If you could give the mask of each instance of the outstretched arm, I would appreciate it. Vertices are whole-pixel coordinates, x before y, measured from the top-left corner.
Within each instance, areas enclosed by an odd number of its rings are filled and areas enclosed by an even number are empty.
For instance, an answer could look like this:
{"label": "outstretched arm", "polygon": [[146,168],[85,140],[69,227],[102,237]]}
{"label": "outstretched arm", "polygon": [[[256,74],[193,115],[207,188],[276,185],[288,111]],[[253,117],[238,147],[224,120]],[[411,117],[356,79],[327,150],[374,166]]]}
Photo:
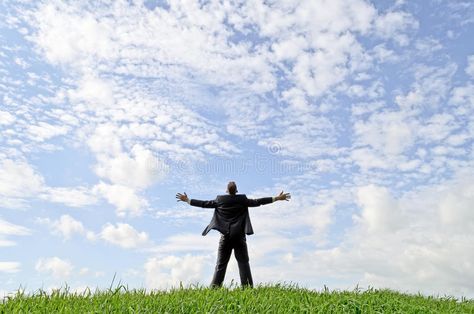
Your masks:
{"label": "outstretched arm", "polygon": [[191,205],[194,206],[206,208],[214,208],[218,205],[217,204],[215,200],[205,201],[194,199],[189,199],[186,193],[184,191],[184,194],[178,193],[176,195],[177,201],[181,201],[186,202]]}
{"label": "outstretched arm", "polygon": [[290,193],[283,193],[283,190],[279,195],[272,197],[267,197],[256,199],[248,199],[247,202],[247,206],[250,207],[256,207],[262,205],[268,204],[273,202],[281,200],[285,200],[289,201],[291,197]]}

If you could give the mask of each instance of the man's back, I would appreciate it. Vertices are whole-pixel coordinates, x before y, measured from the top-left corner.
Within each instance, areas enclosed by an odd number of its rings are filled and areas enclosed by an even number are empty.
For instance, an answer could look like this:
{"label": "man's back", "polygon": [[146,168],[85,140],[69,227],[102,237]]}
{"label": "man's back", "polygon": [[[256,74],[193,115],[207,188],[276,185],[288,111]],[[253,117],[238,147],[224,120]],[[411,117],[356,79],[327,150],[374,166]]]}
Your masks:
{"label": "man's back", "polygon": [[248,208],[248,199],[245,194],[229,195],[218,195],[216,198],[216,209],[224,218],[232,220],[242,215]]}
{"label": "man's back", "polygon": [[190,200],[190,205],[195,206],[209,208],[216,208],[212,219],[210,223],[203,232],[205,236],[211,229],[215,229],[219,231],[223,234],[229,234],[231,225],[235,225],[242,233],[253,234],[253,230],[248,213],[248,207],[253,207],[271,203],[273,202],[272,196],[258,199],[248,199],[245,194],[228,194],[224,195],[218,195],[215,200],[208,201],[204,201],[193,199]]}

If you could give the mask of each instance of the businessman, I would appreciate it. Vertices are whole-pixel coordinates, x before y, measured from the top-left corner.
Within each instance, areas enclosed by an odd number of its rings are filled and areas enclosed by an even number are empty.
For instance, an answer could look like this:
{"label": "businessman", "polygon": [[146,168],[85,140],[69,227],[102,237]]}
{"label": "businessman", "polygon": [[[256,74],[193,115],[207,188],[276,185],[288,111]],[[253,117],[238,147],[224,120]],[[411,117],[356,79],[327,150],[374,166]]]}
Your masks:
{"label": "businessman", "polygon": [[248,207],[255,207],[271,203],[277,201],[289,200],[291,197],[290,193],[283,193],[283,190],[279,195],[272,197],[267,197],[256,199],[248,199],[245,194],[238,194],[236,183],[232,181],[227,184],[227,195],[218,195],[215,200],[206,201],[194,199],[189,199],[186,193],[177,193],[176,198],[180,201],[186,202],[191,205],[206,208],[215,208],[214,214],[210,223],[204,230],[202,234],[204,236],[212,229],[218,230],[221,234],[218,251],[217,261],[211,285],[213,287],[221,287],[224,280],[226,269],[233,249],[238,264],[240,277],[242,286],[248,286],[253,287],[253,282],[249,262],[248,251],[246,241],[246,235],[254,234],[249,215]]}

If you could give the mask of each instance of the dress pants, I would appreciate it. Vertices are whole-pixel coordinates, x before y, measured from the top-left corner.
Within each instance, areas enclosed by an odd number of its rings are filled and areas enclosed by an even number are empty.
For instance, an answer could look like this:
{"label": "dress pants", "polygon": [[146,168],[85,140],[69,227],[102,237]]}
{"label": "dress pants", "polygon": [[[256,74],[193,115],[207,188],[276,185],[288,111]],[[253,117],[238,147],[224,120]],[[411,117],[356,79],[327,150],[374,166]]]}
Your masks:
{"label": "dress pants", "polygon": [[253,287],[253,282],[249,263],[249,259],[245,233],[232,234],[232,232],[229,234],[222,234],[220,240],[219,244],[217,261],[214,274],[211,285],[213,287],[221,287],[224,280],[226,269],[233,249],[234,250],[234,254],[238,264],[240,277],[242,286],[248,286]]}

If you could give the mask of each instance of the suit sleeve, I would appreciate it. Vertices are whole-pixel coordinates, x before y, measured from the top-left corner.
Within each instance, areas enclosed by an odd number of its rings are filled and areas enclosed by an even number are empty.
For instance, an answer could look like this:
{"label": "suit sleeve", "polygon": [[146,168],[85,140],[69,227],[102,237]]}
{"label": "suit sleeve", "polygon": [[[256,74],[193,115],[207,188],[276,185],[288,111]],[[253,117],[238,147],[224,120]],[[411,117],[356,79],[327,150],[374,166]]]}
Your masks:
{"label": "suit sleeve", "polygon": [[213,208],[217,207],[217,203],[216,200],[210,200],[206,201],[194,199],[191,199],[189,204],[192,206],[207,208]]}
{"label": "suit sleeve", "polygon": [[256,207],[262,205],[268,204],[273,202],[273,198],[271,197],[263,197],[265,198],[252,199],[248,199],[247,197],[247,206],[250,207]]}

